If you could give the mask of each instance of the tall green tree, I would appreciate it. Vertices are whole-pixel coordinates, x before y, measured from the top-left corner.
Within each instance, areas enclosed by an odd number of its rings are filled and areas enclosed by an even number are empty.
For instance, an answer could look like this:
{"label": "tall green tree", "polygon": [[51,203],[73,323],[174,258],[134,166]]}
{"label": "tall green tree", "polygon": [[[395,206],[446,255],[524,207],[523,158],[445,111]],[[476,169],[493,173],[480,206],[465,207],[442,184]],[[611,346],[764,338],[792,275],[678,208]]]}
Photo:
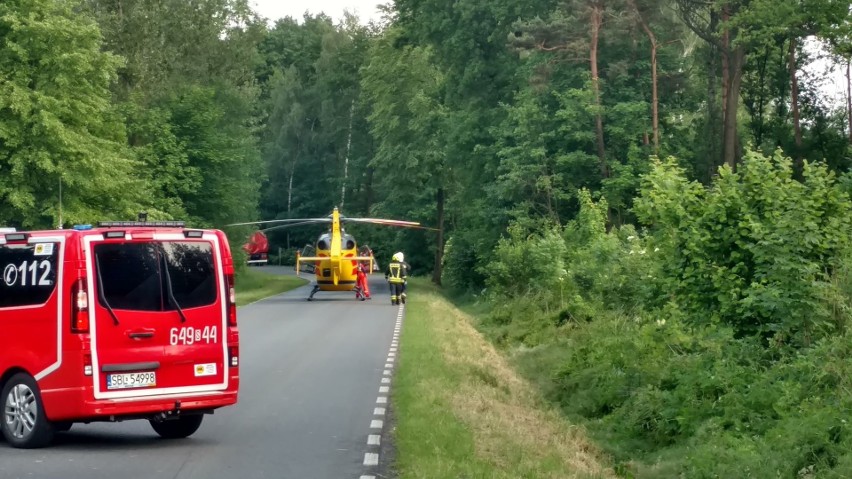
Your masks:
{"label": "tall green tree", "polygon": [[124,129],[110,103],[110,87],[120,62],[116,56],[102,51],[102,39],[97,24],[76,10],[76,2],[47,0],[11,0],[0,4],[0,149],[0,217],[6,222],[27,227],[55,227],[60,223],[60,183],[62,187],[62,222],[90,221],[108,214],[123,216],[133,214],[140,206],[143,186],[133,178],[134,164],[123,147]]}
{"label": "tall green tree", "polygon": [[501,103],[510,99],[517,86],[519,59],[515,53],[506,48],[506,38],[512,30],[512,23],[520,17],[531,16],[555,3],[549,0],[525,2],[506,1],[484,2],[473,0],[395,0],[396,23],[403,31],[396,41],[397,45],[429,46],[433,49],[435,64],[445,76],[442,102],[445,108],[448,127],[442,140],[447,163],[454,166],[459,187],[447,202],[447,236],[453,246],[444,262],[461,275],[456,280],[477,289],[484,285],[484,278],[477,266],[490,254],[508,220],[508,212],[493,208],[485,191],[485,186],[491,184],[497,173],[496,137],[500,132],[493,127],[501,123],[506,113]]}
{"label": "tall green tree", "polygon": [[[446,132],[446,110],[441,100],[445,77],[435,65],[431,48],[410,46],[394,47],[401,32],[397,29],[391,29],[373,47],[369,62],[363,69],[362,86],[366,101],[373,107],[368,118],[371,133],[376,140],[376,153],[371,163],[378,179],[376,186],[383,193],[376,211],[422,221],[438,228],[437,238],[433,241],[419,241],[434,247],[433,281],[440,285],[443,260],[444,217],[447,200],[453,190],[454,168],[447,161],[443,143]],[[419,255],[412,255],[415,260],[422,261]]]}
{"label": "tall green tree", "polygon": [[155,214],[189,219],[197,224],[216,226],[257,216],[258,190],[263,177],[257,135],[260,112],[257,101],[260,91],[256,84],[255,73],[262,61],[257,48],[267,29],[262,21],[250,8],[246,0],[203,0],[196,2],[145,0],[86,0],[87,11],[97,18],[105,34],[107,48],[127,59],[119,71],[119,82],[113,90],[114,98],[124,114],[130,150],[140,163],[139,175],[149,179]]}

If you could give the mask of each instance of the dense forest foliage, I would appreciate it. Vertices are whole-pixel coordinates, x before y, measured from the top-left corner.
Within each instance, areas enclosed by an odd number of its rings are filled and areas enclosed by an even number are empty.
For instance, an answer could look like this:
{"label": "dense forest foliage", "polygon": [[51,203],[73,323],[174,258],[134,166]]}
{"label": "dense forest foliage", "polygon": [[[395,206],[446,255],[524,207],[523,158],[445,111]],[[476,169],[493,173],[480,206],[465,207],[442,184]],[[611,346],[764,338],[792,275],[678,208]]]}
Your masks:
{"label": "dense forest foliage", "polygon": [[[852,38],[849,1],[817,0],[394,0],[381,22],[365,25],[352,15],[337,23],[324,14],[270,21],[253,12],[247,0],[4,0],[0,7],[0,224],[36,228],[133,216],[144,209],[152,219],[183,219],[200,226],[222,227],[230,222],[324,216],[336,205],[346,214],[418,220],[439,232],[358,227],[350,230],[382,256],[403,249],[417,273],[490,304],[482,328],[571,416],[600,439],[622,475],[644,477],[847,477],[852,474],[852,379],[849,328],[852,303],[852,175],[852,99],[838,105],[824,94],[822,65],[841,65],[849,78]],[[318,231],[293,229],[272,233],[273,247],[292,250],[314,239]],[[228,229],[236,243],[249,231]]]}

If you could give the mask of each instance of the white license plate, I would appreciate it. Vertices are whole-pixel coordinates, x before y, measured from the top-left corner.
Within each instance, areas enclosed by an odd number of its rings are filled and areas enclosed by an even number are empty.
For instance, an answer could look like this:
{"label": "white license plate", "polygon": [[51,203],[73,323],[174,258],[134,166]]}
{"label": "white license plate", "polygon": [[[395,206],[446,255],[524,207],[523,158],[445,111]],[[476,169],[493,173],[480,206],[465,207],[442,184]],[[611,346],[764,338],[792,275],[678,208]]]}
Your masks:
{"label": "white license plate", "polygon": [[107,389],[113,390],[116,389],[143,388],[156,386],[156,372],[140,372],[138,373],[113,374],[107,375]]}

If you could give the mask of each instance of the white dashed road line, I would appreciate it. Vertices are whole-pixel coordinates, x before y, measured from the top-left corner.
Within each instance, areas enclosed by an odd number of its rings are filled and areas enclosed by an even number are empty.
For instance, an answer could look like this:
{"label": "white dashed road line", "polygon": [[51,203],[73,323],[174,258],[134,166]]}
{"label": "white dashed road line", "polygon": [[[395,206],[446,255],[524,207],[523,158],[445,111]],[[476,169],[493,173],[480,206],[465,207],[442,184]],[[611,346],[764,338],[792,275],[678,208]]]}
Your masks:
{"label": "white dashed road line", "polygon": [[[404,311],[404,305],[400,305],[399,307],[392,340],[382,375],[379,391],[380,396],[377,396],[376,404],[383,405],[388,404],[388,398],[387,394],[389,393],[392,373],[399,346],[399,337],[401,330]],[[368,447],[373,448],[381,447],[381,434],[384,424],[383,419],[372,419],[370,426],[370,430],[378,430],[378,434],[369,434],[367,441]],[[377,467],[380,459],[378,452],[365,452],[363,466]],[[373,413],[374,417],[383,418],[386,414],[386,407],[375,407]],[[362,475],[359,479],[375,479],[376,475]]]}

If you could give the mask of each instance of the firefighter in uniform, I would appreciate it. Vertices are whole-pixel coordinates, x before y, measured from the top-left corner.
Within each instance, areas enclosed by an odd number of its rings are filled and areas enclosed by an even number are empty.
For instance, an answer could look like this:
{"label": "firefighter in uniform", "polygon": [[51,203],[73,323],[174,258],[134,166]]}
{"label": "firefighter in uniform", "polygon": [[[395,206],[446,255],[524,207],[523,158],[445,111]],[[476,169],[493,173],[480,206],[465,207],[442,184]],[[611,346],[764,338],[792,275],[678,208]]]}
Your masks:
{"label": "firefighter in uniform", "polygon": [[388,265],[385,275],[390,287],[392,304],[397,305],[401,303],[405,304],[405,287],[408,275],[408,265],[403,261],[404,257],[402,253],[397,253],[393,255],[392,260]]}

